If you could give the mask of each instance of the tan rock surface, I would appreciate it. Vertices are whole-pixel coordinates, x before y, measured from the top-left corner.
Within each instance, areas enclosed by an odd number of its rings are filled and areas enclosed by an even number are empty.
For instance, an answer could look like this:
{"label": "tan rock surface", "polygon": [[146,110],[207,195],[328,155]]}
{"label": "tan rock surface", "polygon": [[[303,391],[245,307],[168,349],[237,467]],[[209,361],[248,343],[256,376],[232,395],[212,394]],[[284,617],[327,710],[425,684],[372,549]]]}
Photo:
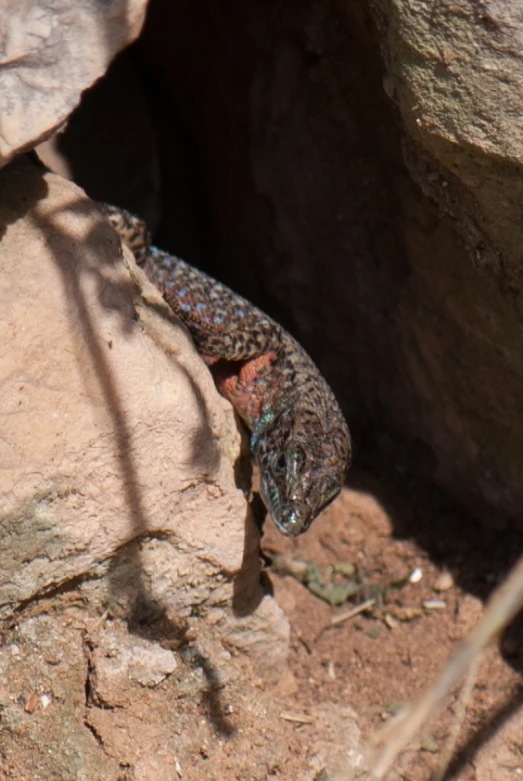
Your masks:
{"label": "tan rock surface", "polygon": [[16,152],[34,145],[52,133],[67,117],[80,100],[81,93],[103,74],[113,57],[139,34],[145,16],[146,0],[110,0],[104,3],[78,2],[39,0],[6,0],[0,8],[0,59],[2,66],[0,73],[0,163],[8,161]]}
{"label": "tan rock surface", "polygon": [[399,107],[408,134],[427,154],[426,159],[412,148],[408,155],[411,169],[420,185],[437,201],[441,208],[457,219],[457,227],[474,250],[474,258],[478,265],[489,265],[498,274],[507,276],[512,286],[520,286],[522,228],[519,216],[522,188],[520,171],[523,164],[523,140],[520,123],[523,76],[523,14],[519,0],[488,0],[479,7],[474,0],[458,0],[451,4],[442,4],[436,9],[427,3],[399,2],[382,5],[388,19],[385,47],[387,63],[386,89]]}
{"label": "tan rock surface", "polygon": [[[1,565],[4,614],[14,605],[87,572],[134,538],[169,535],[169,543],[156,539],[155,571],[148,573],[166,594],[174,577],[177,602],[211,571],[233,574],[241,565],[246,507],[241,491],[235,487],[232,464],[239,442],[231,412],[215,392],[210,376],[181,327],[178,336],[181,359],[161,353],[134,316],[129,276],[119,257],[119,242],[96,208],[76,187],[51,175],[43,176],[18,166],[4,172],[1,220],[4,228],[1,252],[3,354],[1,379],[2,451],[1,489],[4,542]],[[165,554],[164,572],[159,571],[162,546]],[[210,587],[203,586],[202,599]]]}
{"label": "tan rock surface", "polygon": [[[266,633],[274,623],[284,650],[288,630],[279,610],[258,586],[257,532],[241,490],[236,486],[233,463],[239,458],[240,437],[230,405],[217,394],[210,376],[183,327],[165,320],[135,294],[136,309],[132,302],[133,282],[120,256],[120,244],[94,204],[75,186],[22,160],[2,171],[0,270],[0,307],[3,350],[0,365],[0,504],[2,525],[0,539],[0,616],[8,618],[19,605],[73,581],[110,572],[110,578],[95,579],[86,586],[93,597],[125,610],[150,603],[185,615],[196,604],[207,604],[215,610],[213,622],[227,623],[230,599],[242,597],[232,579],[243,568],[241,591],[249,596],[243,614],[249,614],[261,600],[260,612],[251,627],[248,620],[234,621],[234,636],[242,646],[258,646],[260,623]],[[147,294],[161,308],[163,301],[151,285]]]}
{"label": "tan rock surface", "polygon": [[[270,774],[274,778],[315,777],[296,769],[296,755],[301,753],[302,736],[295,734],[295,725],[280,720],[282,705],[245,657],[238,661],[205,631],[205,620],[192,618],[193,639],[172,652],[160,646],[158,638],[145,638],[128,631],[126,622],[90,616],[78,591],[72,591],[64,598],[52,597],[38,606],[42,614],[20,618],[15,629],[2,634],[0,650],[0,778],[48,780],[58,777],[85,781],[204,781],[239,777],[262,781]],[[358,736],[349,713],[343,722],[353,740]],[[327,721],[331,733],[338,727],[339,717],[335,708]],[[315,745],[311,753],[316,764],[324,747]]]}
{"label": "tan rock surface", "polygon": [[[167,316],[164,301],[136,267],[95,205],[74,185],[22,158],[0,172],[0,342],[0,581],[0,681],[0,772],[32,773],[47,779],[59,772],[91,780],[121,778],[124,764],[137,779],[178,778],[179,754],[186,765],[200,736],[226,727],[227,715],[219,692],[226,686],[243,687],[233,657],[240,652],[241,663],[277,680],[285,671],[290,626],[271,596],[264,594],[259,582],[258,533],[242,490],[235,484],[241,439],[231,407],[218,393],[187,332]],[[196,729],[206,715],[209,701],[209,725]]]}

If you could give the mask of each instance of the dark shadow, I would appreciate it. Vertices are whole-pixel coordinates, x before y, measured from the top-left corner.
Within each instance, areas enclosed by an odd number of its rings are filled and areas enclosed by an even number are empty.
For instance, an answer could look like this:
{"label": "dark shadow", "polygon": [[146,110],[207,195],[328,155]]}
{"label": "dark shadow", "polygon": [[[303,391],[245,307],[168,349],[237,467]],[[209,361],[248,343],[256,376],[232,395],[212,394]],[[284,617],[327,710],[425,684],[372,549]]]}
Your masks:
{"label": "dark shadow", "polygon": [[244,527],[244,546],[241,566],[234,579],[233,588],[232,610],[235,617],[240,618],[250,615],[255,611],[266,593],[268,593],[267,584],[268,578],[263,579],[260,570],[260,539],[263,533],[263,525],[267,515],[267,511],[259,493],[252,488],[253,482],[253,468],[250,453],[250,439],[245,425],[236,414],[237,423],[242,432],[242,444],[240,453],[234,464],[234,473],[236,487],[242,490],[247,500],[246,513]]}
{"label": "dark shadow", "polygon": [[[148,104],[142,85],[141,75],[133,62],[131,46],[116,56],[104,76],[83,93],[81,101],[68,119],[67,130],[55,138],[56,150],[65,159],[72,178],[93,200],[116,204],[143,218],[151,230],[155,229],[160,208],[160,174],[155,135],[150,122]],[[121,143],[121,137],[125,137],[125,143]]]}
{"label": "dark shadow", "polygon": [[[392,521],[395,538],[410,539],[430,555],[431,562],[450,572],[456,585],[465,592],[473,595],[486,602],[494,590],[506,577],[523,552],[523,532],[513,528],[485,528],[443,491],[432,482],[433,459],[427,448],[420,442],[409,443],[375,430],[366,442],[372,443],[358,453],[358,467],[350,471],[349,482],[351,489],[360,490],[376,498]],[[486,711],[482,724],[463,745],[458,745],[454,759],[445,777],[445,781],[456,779],[482,747],[519,709],[523,703],[523,684],[494,711]],[[520,613],[510,624],[500,638],[499,649],[506,662],[520,674],[523,669],[523,613]]]}
{"label": "dark shadow", "polygon": [[[349,483],[352,488],[370,493],[380,502],[392,521],[395,537],[400,539],[411,538],[426,552],[438,567],[448,569],[458,587],[485,602],[493,591],[505,578],[523,552],[523,532],[512,526],[501,528],[483,526],[434,483],[432,479],[434,465],[431,453],[421,442],[406,442],[373,430],[365,439],[367,446],[358,453],[358,469],[354,468],[349,475]],[[507,629],[500,645],[501,652],[508,663],[520,673],[523,668],[523,617],[519,616]]]}
{"label": "dark shadow", "polygon": [[501,635],[500,644],[501,653],[507,662],[519,673],[523,674],[523,611],[522,609]]}
{"label": "dark shadow", "polygon": [[182,650],[182,655],[193,667],[202,669],[207,682],[207,687],[202,696],[202,703],[206,709],[210,720],[218,733],[225,736],[231,736],[236,732],[236,728],[231,724],[223,708],[221,701],[220,691],[223,687],[215,668],[204,654],[198,649],[194,647],[188,647]]}
{"label": "dark shadow", "polygon": [[460,747],[455,759],[450,765],[442,781],[452,781],[458,778],[461,771],[465,770],[468,763],[472,762],[480,749],[516,714],[523,704],[523,686],[521,686],[493,713],[489,713],[487,720],[465,744]]}
{"label": "dark shadow", "polygon": [[263,523],[268,513],[258,493],[253,493],[247,507],[247,512],[245,520],[244,547],[241,567],[234,579],[233,588],[232,610],[235,617],[242,618],[252,614],[256,609],[269,589],[267,588],[268,578],[262,578],[260,570],[260,553],[259,546]]}
{"label": "dark shadow", "polygon": [[12,184],[9,202],[4,204],[2,212],[6,219],[0,222],[0,240],[3,238],[9,226],[19,220],[24,218],[26,214],[34,208],[38,202],[46,198],[48,191],[48,186],[43,177],[35,177],[30,188],[26,188],[24,180],[23,192],[19,191],[16,182],[17,177],[25,177],[27,171],[32,169],[39,162],[37,156],[29,156],[18,158],[3,168],[1,174],[3,184],[12,177]]}

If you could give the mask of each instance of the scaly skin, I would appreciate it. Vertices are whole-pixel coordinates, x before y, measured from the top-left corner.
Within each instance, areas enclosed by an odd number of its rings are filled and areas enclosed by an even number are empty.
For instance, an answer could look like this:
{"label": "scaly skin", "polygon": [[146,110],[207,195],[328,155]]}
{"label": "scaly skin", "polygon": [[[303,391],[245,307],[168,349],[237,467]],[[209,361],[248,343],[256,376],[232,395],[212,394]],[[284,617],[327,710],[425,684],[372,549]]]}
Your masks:
{"label": "scaly skin", "polygon": [[252,432],[251,449],[255,463],[259,466],[262,498],[276,525],[283,534],[294,537],[306,531],[314,519],[341,491],[350,460],[351,451],[349,431],[333,393],[307,353],[281,326],[230,289],[186,263],[150,245],[144,223],[123,210],[103,205],[103,209],[124,242],[130,246],[150,279],[161,291],[169,305],[190,331],[197,348],[212,372],[218,389],[232,404]]}

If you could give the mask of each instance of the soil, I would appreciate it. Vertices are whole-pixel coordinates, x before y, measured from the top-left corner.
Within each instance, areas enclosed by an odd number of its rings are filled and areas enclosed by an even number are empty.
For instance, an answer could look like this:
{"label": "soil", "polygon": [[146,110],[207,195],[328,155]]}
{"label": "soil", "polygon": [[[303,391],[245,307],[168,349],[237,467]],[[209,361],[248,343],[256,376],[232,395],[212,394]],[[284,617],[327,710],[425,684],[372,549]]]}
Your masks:
{"label": "soil", "polygon": [[[480,618],[486,596],[502,580],[522,549],[521,533],[482,528],[450,504],[436,489],[405,478],[400,467],[394,484],[365,472],[351,473],[352,490],[347,490],[306,535],[293,541],[284,539],[273,529],[264,536],[264,548],[279,562],[281,555],[291,553],[294,560],[316,562],[328,577],[336,578],[335,568],[341,562],[354,564],[362,589],[354,603],[375,597],[374,608],[330,627],[332,617],[348,612],[346,607],[333,607],[318,598],[292,576],[272,575],[276,598],[290,619],[292,629],[291,668],[298,684],[297,698],[304,713],[313,713],[317,703],[326,700],[348,704],[357,712],[359,727],[367,738],[380,729],[401,704],[411,701],[429,683],[456,646]],[[444,781],[503,781],[523,776],[523,716],[518,710],[523,701],[520,671],[523,660],[521,623],[517,619],[497,644],[485,651],[461,727],[458,746]],[[452,694],[439,718],[425,728],[406,768],[395,777],[416,781],[428,781],[439,763],[446,741],[456,726],[456,712],[460,706],[460,688]]]}
{"label": "soil", "polygon": [[[338,781],[368,777],[356,771],[364,742],[390,718],[400,704],[414,699],[481,615],[485,598],[516,560],[523,536],[504,530],[482,530],[431,487],[410,480],[398,466],[396,476],[353,470],[350,486],[305,535],[295,540],[284,539],[268,521],[261,544],[272,589],[291,623],[290,672],[273,681],[261,675],[246,658],[236,657],[204,632],[198,615],[189,620],[184,640],[168,642],[159,625],[135,627],[112,615],[91,615],[81,589],[45,599],[2,636],[0,646],[0,778],[37,781],[76,779],[92,781],[157,781],[215,779]],[[520,670],[523,659],[518,622],[484,655],[464,718],[457,750],[446,781],[508,781],[523,776],[522,692]],[[419,745],[396,778],[427,781],[437,766],[446,740],[455,727],[460,690],[452,693],[440,718],[423,730]],[[372,598],[372,607],[332,627],[331,619]],[[348,602],[335,607],[312,591],[337,600],[345,587],[358,590]]]}

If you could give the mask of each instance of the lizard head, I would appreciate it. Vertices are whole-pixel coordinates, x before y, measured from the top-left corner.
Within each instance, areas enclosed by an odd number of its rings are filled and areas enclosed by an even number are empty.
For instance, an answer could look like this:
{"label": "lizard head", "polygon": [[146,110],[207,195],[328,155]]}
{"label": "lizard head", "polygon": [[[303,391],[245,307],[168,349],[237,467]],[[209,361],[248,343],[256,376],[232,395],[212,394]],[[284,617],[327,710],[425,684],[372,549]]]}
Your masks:
{"label": "lizard head", "polygon": [[286,409],[263,416],[255,430],[251,442],[254,459],[260,469],[260,489],[263,500],[275,524],[284,535],[294,537],[306,531],[312,522],[333,500],[340,492],[344,482],[350,456],[350,439],[348,429],[338,407],[324,417],[305,409]]}

